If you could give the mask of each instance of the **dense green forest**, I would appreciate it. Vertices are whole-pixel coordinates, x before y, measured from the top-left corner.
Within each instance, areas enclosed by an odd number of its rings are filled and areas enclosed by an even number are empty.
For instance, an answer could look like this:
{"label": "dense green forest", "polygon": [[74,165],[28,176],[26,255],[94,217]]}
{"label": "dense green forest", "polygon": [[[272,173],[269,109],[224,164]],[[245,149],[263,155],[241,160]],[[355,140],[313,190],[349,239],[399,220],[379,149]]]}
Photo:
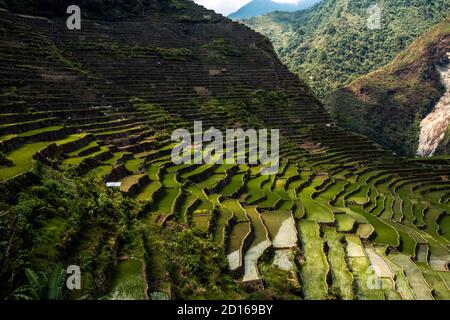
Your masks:
{"label": "dense green forest", "polygon": [[325,0],[310,9],[293,13],[277,12],[247,20],[244,22],[255,30],[269,37],[281,59],[292,71],[309,84],[319,97],[323,98],[336,89],[347,84],[359,76],[364,75],[381,67],[392,61],[394,57],[428,29],[443,20],[450,11],[449,3],[445,0],[381,0],[377,2],[381,10],[381,28],[372,30],[367,27],[368,9],[375,2],[370,0],[349,1],[345,0]]}

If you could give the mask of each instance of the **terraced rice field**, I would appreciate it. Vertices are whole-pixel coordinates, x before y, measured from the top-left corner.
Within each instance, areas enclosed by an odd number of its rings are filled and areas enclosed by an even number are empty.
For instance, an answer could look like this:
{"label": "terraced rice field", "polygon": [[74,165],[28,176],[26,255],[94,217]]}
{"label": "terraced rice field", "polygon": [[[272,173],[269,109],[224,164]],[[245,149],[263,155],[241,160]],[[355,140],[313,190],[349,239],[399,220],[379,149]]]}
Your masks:
{"label": "terraced rice field", "polygon": [[[0,68],[1,77],[27,83],[21,90],[24,100],[33,111],[19,107],[5,93],[0,96],[0,119],[3,126],[0,146],[11,163],[0,168],[0,182],[11,184],[17,182],[39,162],[82,176],[90,176],[105,182],[122,182],[121,192],[128,197],[137,199],[146,209],[145,215],[140,217],[143,228],[152,223],[164,228],[168,221],[174,220],[206,237],[210,236],[227,257],[230,271],[236,281],[264,286],[269,282],[261,273],[261,261],[268,258],[272,266],[296,276],[301,284],[298,296],[309,299],[450,299],[450,226],[449,181],[450,165],[446,160],[441,165],[424,164],[393,156],[362,136],[355,136],[335,126],[313,97],[306,93],[309,89],[283,66],[261,54],[263,39],[238,24],[232,27],[220,17],[216,22],[197,24],[182,41],[167,29],[157,36],[139,20],[130,23],[118,22],[113,27],[107,22],[84,21],[87,32],[79,37],[107,43],[129,37],[139,42],[171,48],[189,46],[197,58],[165,59],[150,53],[137,57],[104,59],[104,52],[91,42],[82,40],[78,47],[73,45],[73,35],[55,23],[55,31],[42,21],[0,12],[2,30],[23,29],[20,37],[12,36],[20,32],[1,32],[2,48],[18,55],[20,61],[1,61]],[[212,164],[173,164],[169,156],[173,146],[170,135],[175,128],[192,128],[193,120],[203,120],[205,129],[214,126],[222,130],[238,126],[245,128],[255,125],[281,129],[280,171],[270,176],[261,175],[264,165]],[[38,74],[20,66],[26,63],[47,68],[50,64],[21,54],[11,43],[18,41],[29,47],[46,46],[44,39],[51,39],[55,32],[59,35],[57,44],[67,46],[79,63],[96,72],[103,80],[89,79],[55,60],[54,71],[66,76],[76,76],[78,81],[47,81]],[[109,296],[113,298],[146,299],[141,260],[119,262]],[[204,48],[203,35],[229,40],[243,53],[210,62],[216,56]],[[279,94],[285,97],[273,105],[255,106],[255,97],[263,93]],[[158,28],[158,22],[173,23],[177,20],[171,14],[144,22]],[[83,95],[91,86],[106,97]],[[26,117],[41,119],[44,127],[39,128]],[[201,15],[191,13],[199,19],[212,12],[199,10]],[[237,103],[242,109],[229,107],[229,103]],[[55,116],[48,120],[49,107]],[[218,107],[209,107],[213,98]],[[15,73],[7,66],[12,63]]]}

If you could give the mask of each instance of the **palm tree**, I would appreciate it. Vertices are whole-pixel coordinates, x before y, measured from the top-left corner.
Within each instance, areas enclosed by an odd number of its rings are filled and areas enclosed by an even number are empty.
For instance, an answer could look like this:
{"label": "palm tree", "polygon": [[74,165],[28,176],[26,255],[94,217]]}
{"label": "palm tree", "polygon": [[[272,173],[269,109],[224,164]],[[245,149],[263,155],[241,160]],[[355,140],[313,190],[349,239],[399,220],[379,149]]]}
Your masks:
{"label": "palm tree", "polygon": [[14,299],[22,300],[63,300],[63,295],[62,288],[64,280],[64,274],[62,264],[58,262],[49,277],[45,272],[36,272],[30,269],[26,269],[25,273],[29,284],[18,288],[14,291],[12,295]]}

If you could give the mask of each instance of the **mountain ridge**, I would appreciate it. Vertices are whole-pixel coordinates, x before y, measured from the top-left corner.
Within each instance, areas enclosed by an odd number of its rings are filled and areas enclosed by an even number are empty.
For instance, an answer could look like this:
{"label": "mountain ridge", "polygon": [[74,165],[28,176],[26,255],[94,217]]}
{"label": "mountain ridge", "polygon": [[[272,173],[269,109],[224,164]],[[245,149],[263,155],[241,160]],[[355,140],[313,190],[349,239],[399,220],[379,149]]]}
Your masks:
{"label": "mountain ridge", "polygon": [[277,2],[270,0],[252,0],[252,1],[240,8],[235,12],[228,15],[228,18],[233,19],[246,19],[265,14],[270,12],[277,11],[284,11],[291,12],[306,9],[322,0],[301,0],[297,3],[283,3]]}

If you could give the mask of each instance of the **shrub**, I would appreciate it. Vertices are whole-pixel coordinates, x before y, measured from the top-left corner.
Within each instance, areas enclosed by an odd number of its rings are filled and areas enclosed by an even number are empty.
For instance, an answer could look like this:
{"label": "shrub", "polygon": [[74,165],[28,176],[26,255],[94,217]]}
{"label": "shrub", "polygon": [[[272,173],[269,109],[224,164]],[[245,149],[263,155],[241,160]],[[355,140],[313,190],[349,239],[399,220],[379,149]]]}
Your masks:
{"label": "shrub", "polygon": [[9,160],[3,152],[0,152],[0,167],[8,167],[13,165],[13,163],[10,159]]}

